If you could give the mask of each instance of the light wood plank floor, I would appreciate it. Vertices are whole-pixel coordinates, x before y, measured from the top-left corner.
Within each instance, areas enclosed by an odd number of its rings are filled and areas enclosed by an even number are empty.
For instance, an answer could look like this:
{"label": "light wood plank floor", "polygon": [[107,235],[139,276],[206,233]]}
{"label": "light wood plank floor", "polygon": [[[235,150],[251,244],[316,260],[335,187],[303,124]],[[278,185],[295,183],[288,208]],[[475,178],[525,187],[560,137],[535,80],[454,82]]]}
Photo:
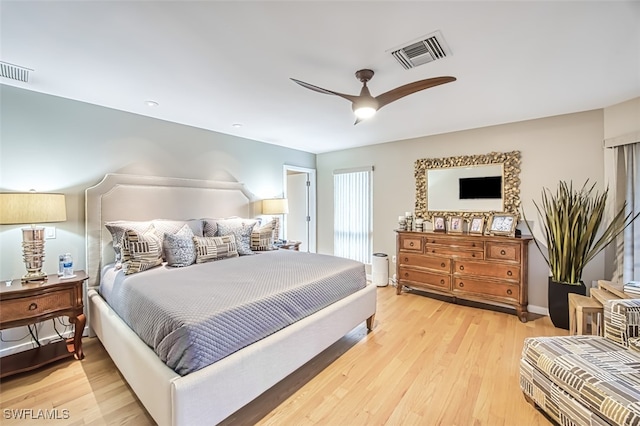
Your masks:
{"label": "light wood plank floor", "polygon": [[[547,317],[533,318],[524,325],[513,315],[452,304],[415,294],[395,295],[395,287],[378,288],[378,310],[374,332],[367,334],[363,324],[265,394],[226,420],[225,424],[303,425],[549,425],[548,421],[524,400],[518,384],[518,368],[523,339],[529,336],[567,335],[564,330],[555,329]],[[82,361],[62,361],[32,372],[4,379],[0,384],[1,424],[50,424],[41,420],[19,421],[6,417],[13,409],[58,410],[59,417],[68,417],[51,423],[57,425],[147,425],[153,422],[115,367],[98,340],[85,338],[83,342],[86,358]]]}

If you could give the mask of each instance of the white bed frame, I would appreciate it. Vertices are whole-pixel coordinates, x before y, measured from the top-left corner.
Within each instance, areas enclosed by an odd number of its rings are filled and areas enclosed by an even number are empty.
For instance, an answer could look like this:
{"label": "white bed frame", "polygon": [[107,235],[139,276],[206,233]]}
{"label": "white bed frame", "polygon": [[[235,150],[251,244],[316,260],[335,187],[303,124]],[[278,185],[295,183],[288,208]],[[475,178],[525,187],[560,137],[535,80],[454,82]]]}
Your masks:
{"label": "white bed frame", "polygon": [[87,291],[88,322],[118,368],[154,420],[160,425],[217,424],[283,379],[364,321],[371,330],[376,309],[376,287],[371,285],[340,301],[203,369],[182,377],[162,363],[152,350],[130,329],[99,295],[98,290],[101,268],[114,260],[110,234],[103,225],[106,221],[119,220],[184,219],[231,216],[254,217],[259,210],[252,195],[239,183],[112,174],[108,174],[99,184],[86,190],[86,217],[87,269],[90,276]]}

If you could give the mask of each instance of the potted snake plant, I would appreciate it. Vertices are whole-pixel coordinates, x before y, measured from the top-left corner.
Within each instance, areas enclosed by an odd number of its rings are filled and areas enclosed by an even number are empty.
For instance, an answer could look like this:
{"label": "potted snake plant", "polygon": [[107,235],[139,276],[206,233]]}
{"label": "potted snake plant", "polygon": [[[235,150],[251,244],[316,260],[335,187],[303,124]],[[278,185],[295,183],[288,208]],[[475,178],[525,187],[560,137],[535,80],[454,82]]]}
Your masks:
{"label": "potted snake plant", "polygon": [[[591,260],[616,238],[638,215],[625,214],[625,205],[618,211],[607,226],[603,225],[608,194],[608,188],[602,194],[595,190],[595,184],[588,186],[588,181],[580,188],[575,190],[572,183],[560,182],[554,195],[548,188],[543,189],[541,204],[534,202],[540,218],[542,230],[547,246],[545,250],[534,237],[534,242],[551,270],[548,284],[548,300],[549,314],[554,326],[569,330],[568,293],[586,294],[586,288],[582,280],[583,269]],[[533,234],[523,210],[523,217],[529,231]]]}

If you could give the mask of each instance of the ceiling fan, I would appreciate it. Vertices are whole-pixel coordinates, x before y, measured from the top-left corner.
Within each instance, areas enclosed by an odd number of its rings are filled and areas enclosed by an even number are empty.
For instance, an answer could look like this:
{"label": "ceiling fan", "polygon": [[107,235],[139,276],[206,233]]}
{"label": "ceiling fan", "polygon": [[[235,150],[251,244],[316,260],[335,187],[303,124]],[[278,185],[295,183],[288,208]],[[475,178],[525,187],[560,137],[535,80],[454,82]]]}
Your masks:
{"label": "ceiling fan", "polygon": [[362,69],[355,73],[356,78],[362,82],[363,86],[359,95],[352,95],[344,94],[321,88],[299,80],[291,78],[292,81],[306,88],[320,93],[339,96],[352,102],[352,108],[356,116],[356,120],[354,125],[361,121],[371,117],[382,107],[401,98],[419,91],[443,84],[455,81],[455,77],[448,76],[438,77],[421,80],[398,87],[375,97],[372,96],[367,86],[367,82],[373,77],[374,71],[367,69]]}

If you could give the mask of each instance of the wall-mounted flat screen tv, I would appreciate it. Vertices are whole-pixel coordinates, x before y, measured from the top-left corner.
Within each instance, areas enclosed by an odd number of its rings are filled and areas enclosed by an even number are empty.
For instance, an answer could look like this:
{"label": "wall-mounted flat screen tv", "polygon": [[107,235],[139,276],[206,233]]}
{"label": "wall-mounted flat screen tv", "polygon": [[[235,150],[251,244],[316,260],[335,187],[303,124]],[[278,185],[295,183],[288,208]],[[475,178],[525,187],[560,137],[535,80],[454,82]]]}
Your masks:
{"label": "wall-mounted flat screen tv", "polygon": [[459,199],[498,199],[502,198],[502,176],[488,176],[486,177],[481,177],[459,178]]}

